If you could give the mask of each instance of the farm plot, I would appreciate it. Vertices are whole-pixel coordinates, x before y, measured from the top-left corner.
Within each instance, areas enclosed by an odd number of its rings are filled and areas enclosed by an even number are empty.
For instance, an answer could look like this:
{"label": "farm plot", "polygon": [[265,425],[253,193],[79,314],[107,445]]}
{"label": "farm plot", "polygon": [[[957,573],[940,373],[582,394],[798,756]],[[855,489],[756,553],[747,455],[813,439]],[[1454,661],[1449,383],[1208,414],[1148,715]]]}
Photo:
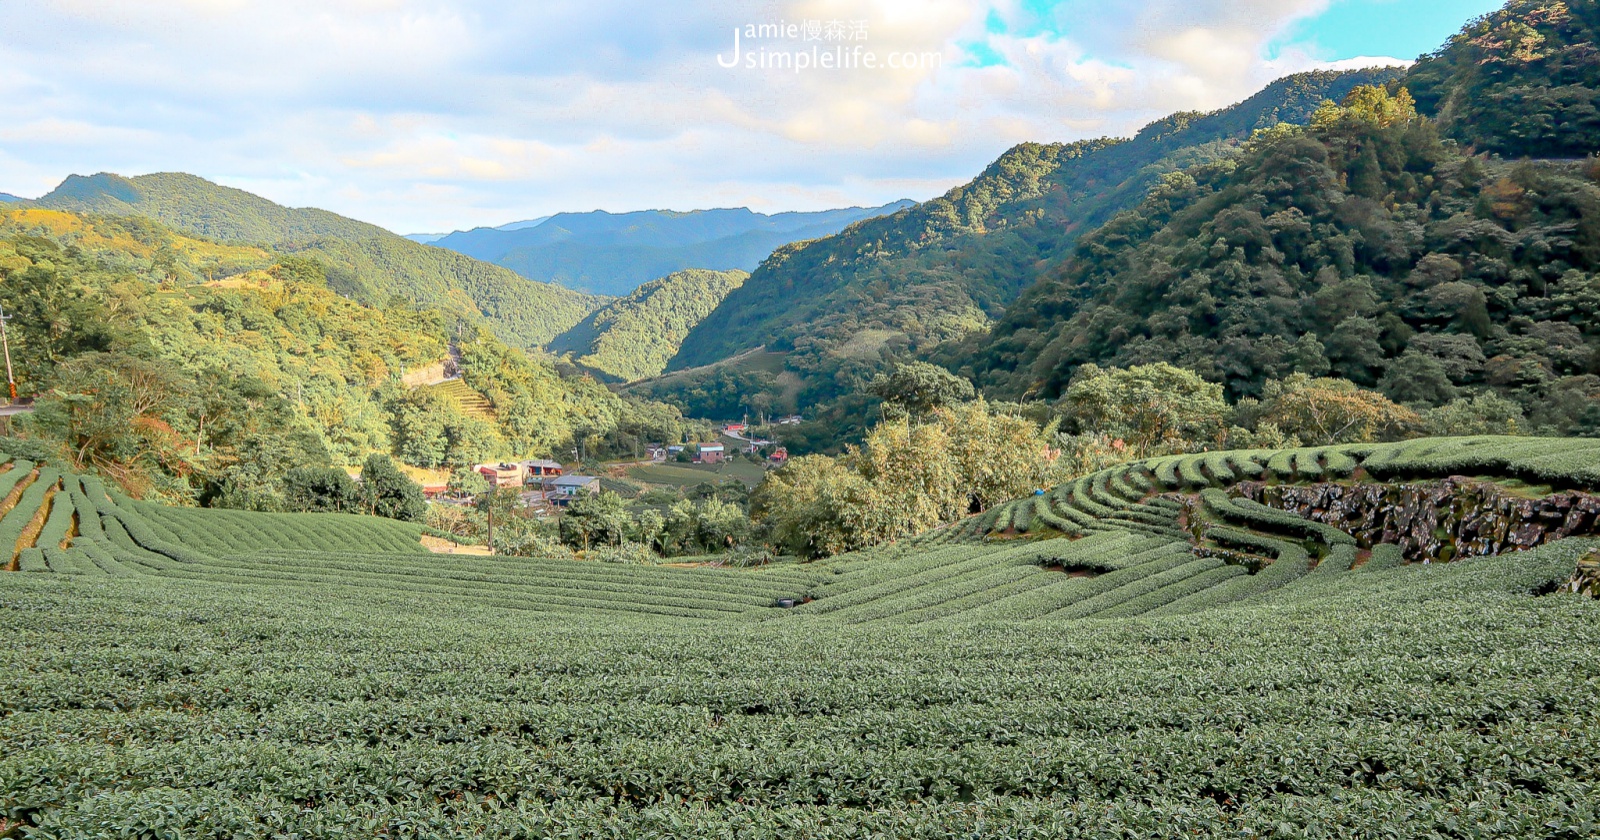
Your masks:
{"label": "farm plot", "polygon": [[[26,837],[616,837],[1433,836],[1584,837],[1594,825],[1593,756],[1600,730],[1600,603],[1570,595],[1534,597],[1595,544],[1574,539],[1521,555],[1338,575],[1332,588],[1285,587],[1225,611],[1131,620],[1136,598],[1072,623],[855,623],[779,610],[785,620],[704,622],[675,616],[521,610],[448,593],[303,580],[293,586],[151,576],[93,581],[75,575],[0,576],[0,803],[8,828]],[[1092,564],[1148,553],[1149,536],[1110,532],[1049,549],[1065,562]],[[317,557],[266,553],[236,568],[288,569]],[[864,576],[870,561],[911,562],[888,552],[844,560],[836,577]],[[1144,592],[1144,599],[1204,572]]]}

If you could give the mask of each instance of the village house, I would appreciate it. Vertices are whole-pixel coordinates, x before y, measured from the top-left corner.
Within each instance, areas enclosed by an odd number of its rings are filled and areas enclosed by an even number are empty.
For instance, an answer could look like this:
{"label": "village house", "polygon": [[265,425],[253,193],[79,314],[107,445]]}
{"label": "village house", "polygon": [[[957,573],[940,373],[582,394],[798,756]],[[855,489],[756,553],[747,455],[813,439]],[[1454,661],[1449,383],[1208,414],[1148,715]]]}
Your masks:
{"label": "village house", "polygon": [[564,507],[583,492],[598,493],[601,488],[600,478],[591,476],[571,475],[549,479],[544,482],[546,489],[546,499],[555,505]]}
{"label": "village house", "polygon": [[726,460],[726,449],[722,443],[697,443],[694,463],[707,464],[718,464]]}
{"label": "village house", "polygon": [[796,425],[803,422],[803,417],[797,414],[780,417],[777,421],[777,425]]}
{"label": "village house", "polygon": [[432,501],[444,496],[448,493],[448,484],[443,482],[433,482],[420,485],[425,499]]}
{"label": "village house", "polygon": [[773,464],[779,466],[786,464],[789,456],[786,448],[780,446],[775,449],[769,457],[769,461]]}
{"label": "village house", "polygon": [[523,469],[521,465],[506,463],[478,465],[477,472],[485,477],[491,488],[514,487],[522,484]]}
{"label": "village house", "polygon": [[524,484],[532,485],[541,483],[544,479],[558,477],[564,474],[562,465],[555,461],[542,459],[521,462],[524,470]]}

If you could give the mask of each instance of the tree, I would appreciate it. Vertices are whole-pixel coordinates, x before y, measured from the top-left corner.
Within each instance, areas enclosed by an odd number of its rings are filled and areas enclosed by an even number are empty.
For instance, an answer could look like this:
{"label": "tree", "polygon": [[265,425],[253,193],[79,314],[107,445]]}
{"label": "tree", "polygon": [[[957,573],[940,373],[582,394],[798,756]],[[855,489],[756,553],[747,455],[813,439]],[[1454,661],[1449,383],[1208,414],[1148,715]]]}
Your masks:
{"label": "tree", "polygon": [[845,524],[864,544],[875,544],[913,535],[966,513],[967,499],[960,491],[960,478],[951,450],[948,426],[936,416],[931,422],[913,423],[909,418],[887,419],[875,426],[860,447],[848,450],[843,462],[856,472],[873,491],[859,502],[839,512]]}
{"label": "tree", "polygon": [[1301,335],[1291,349],[1289,360],[1295,372],[1314,377],[1325,376],[1331,368],[1331,363],[1327,357],[1324,345],[1318,339],[1314,333],[1307,332]]}
{"label": "tree", "polygon": [[1381,330],[1376,321],[1362,316],[1351,316],[1338,324],[1325,343],[1334,371],[1344,378],[1360,383],[1372,384],[1376,379],[1376,374],[1384,365],[1385,354],[1379,341]]}
{"label": "tree", "polygon": [[1162,362],[1123,369],[1104,369],[1092,364],[1082,366],[1059,403],[1076,431],[1107,434],[1125,440],[1136,458],[1164,451],[1185,451],[1219,435],[1228,412],[1221,385],[1207,382],[1194,372]]}
{"label": "tree", "polygon": [[665,518],[656,508],[645,508],[637,514],[635,525],[636,537],[638,541],[665,555],[665,547],[661,542],[666,522]]}
{"label": "tree", "polygon": [[596,493],[582,492],[569,503],[560,521],[560,531],[562,540],[573,547],[588,550],[595,544],[620,545],[627,537],[632,521],[628,513],[626,502],[619,494],[603,490]]}
{"label": "tree", "polygon": [[1527,424],[1519,405],[1490,391],[1468,398],[1458,398],[1445,405],[1427,411],[1424,416],[1426,434],[1434,436],[1509,435],[1523,434]]}
{"label": "tree", "polygon": [[402,472],[390,457],[382,454],[375,453],[368,457],[361,471],[362,500],[366,509],[373,515],[404,521],[421,521],[426,514],[427,506],[421,487]]}
{"label": "tree", "polygon": [[724,551],[735,547],[747,541],[751,531],[750,519],[742,508],[717,498],[709,498],[697,504],[697,536],[702,546],[715,551]]}
{"label": "tree", "polygon": [[1378,384],[1378,390],[1395,401],[1406,404],[1439,405],[1454,399],[1457,394],[1444,365],[1438,358],[1423,351],[1413,349],[1405,352],[1401,357],[1391,364]]}
{"label": "tree", "polygon": [[126,322],[107,311],[103,296],[84,281],[83,275],[93,270],[68,250],[50,240],[32,236],[12,238],[8,248],[0,249],[0,258],[7,249],[16,255],[11,259],[0,259],[0,288],[4,289],[4,307],[12,319],[8,326],[11,357],[22,394],[45,392],[57,366],[82,353],[131,349],[137,342],[127,331]]}
{"label": "tree", "polygon": [[172,426],[181,420],[190,381],[171,364],[120,352],[83,354],[62,364],[55,370],[54,387],[38,401],[35,413],[21,422],[22,428],[31,435],[59,443],[68,454],[72,467],[77,470],[99,469],[128,486],[143,483],[142,474],[166,468],[185,474],[195,468],[184,448],[187,441]]}
{"label": "tree", "polygon": [[361,487],[344,470],[331,467],[297,467],[288,471],[284,478],[283,485],[284,506],[286,510],[298,512],[357,512],[364,508]]}
{"label": "tree", "polygon": [[1056,428],[1052,425],[1041,426],[1028,418],[990,409],[983,400],[973,403],[940,409],[935,416],[943,428],[954,476],[955,494],[963,510],[986,510],[993,505],[1031,494],[1035,489],[1052,485],[1058,468],[1059,450],[1056,444]]}
{"label": "tree", "polygon": [[911,536],[999,502],[1022,496],[1053,482],[1059,459],[1053,425],[1042,428],[1025,416],[994,410],[981,399],[970,403],[940,408],[918,423],[905,416],[883,420],[839,460],[822,456],[804,456],[768,476],[751,496],[751,516],[766,528],[774,545],[805,556],[823,556]]}
{"label": "tree", "polygon": [[786,552],[809,558],[825,557],[865,546],[860,533],[846,523],[846,512],[852,505],[874,502],[875,491],[862,476],[828,455],[813,455],[794,458],[783,468],[768,474],[752,495],[750,516],[766,529],[770,542]]}
{"label": "tree", "polygon": [[1283,434],[1297,436],[1304,445],[1314,446],[1396,439],[1405,436],[1422,421],[1416,412],[1395,404],[1381,394],[1365,390],[1348,381],[1336,379],[1313,379],[1298,373],[1280,382],[1267,382],[1258,417],[1259,424],[1270,424]]}
{"label": "tree", "polygon": [[1410,122],[1417,118],[1416,104],[1409,91],[1404,88],[1393,94],[1385,87],[1374,85],[1363,85],[1353,89],[1339,105],[1327,104],[1313,115],[1311,127],[1323,131],[1331,130],[1343,123],[1356,122],[1379,128],[1388,128]]}
{"label": "tree", "polygon": [[897,364],[889,375],[879,375],[867,389],[870,393],[884,400],[886,404],[896,407],[915,417],[923,416],[938,408],[970,401],[975,397],[975,391],[971,382],[935,365],[919,361]]}
{"label": "tree", "polygon": [[[1412,338],[1406,352],[1420,352],[1436,360],[1442,367],[1449,380],[1456,384],[1462,384],[1469,381],[1482,372],[1486,362],[1486,358],[1478,341],[1469,335],[1434,333],[1423,333]],[[1582,340],[1580,335],[1576,343],[1581,347]]]}
{"label": "tree", "polygon": [[470,466],[461,466],[452,472],[447,483],[447,491],[453,496],[459,498],[475,498],[488,492],[491,488],[486,477]]}
{"label": "tree", "polygon": [[409,464],[428,468],[440,466],[449,455],[449,442],[445,423],[450,416],[452,407],[426,389],[418,389],[398,393],[387,403],[396,455]]}

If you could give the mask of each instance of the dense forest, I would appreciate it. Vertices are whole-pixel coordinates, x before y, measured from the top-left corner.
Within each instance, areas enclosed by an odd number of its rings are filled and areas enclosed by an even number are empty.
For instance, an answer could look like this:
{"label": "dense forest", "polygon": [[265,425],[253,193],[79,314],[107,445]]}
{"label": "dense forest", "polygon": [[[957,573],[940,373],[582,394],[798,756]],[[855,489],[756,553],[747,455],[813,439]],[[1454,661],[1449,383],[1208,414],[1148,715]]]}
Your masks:
{"label": "dense forest", "polygon": [[923,357],[938,345],[981,332],[1045,271],[1070,254],[1074,240],[1140,200],[1164,173],[1231,156],[1250,132],[1282,122],[1304,122],[1327,97],[1340,97],[1362,83],[1393,80],[1398,70],[1307,73],[1280,80],[1244,103],[1209,114],[1179,113],[1151,125],[1129,140],[1101,139],[1069,144],[1024,144],[1007,152],[972,182],[906,211],[856,224],[834,237],[780,248],[688,336],[669,370],[707,365],[758,346],[784,354],[780,372],[718,369],[714,375],[677,380],[690,390],[677,394],[663,382],[649,392],[690,410],[714,404],[725,411],[743,395],[746,411],[783,403],[801,406],[812,422],[788,436],[803,451],[836,448],[840,439],[858,439],[867,429],[877,404],[866,392],[873,379],[900,361]]}
{"label": "dense forest", "polygon": [[[1132,140],[1017,146],[967,186],[901,213],[855,225],[836,236],[780,249],[689,335],[668,370],[704,370],[652,384],[648,393],[694,410],[794,403],[817,421],[788,433],[800,450],[830,449],[864,434],[877,407],[870,383],[897,362],[928,357],[972,378],[998,399],[1057,398],[1084,362],[1117,367],[1163,360],[1198,370],[1235,399],[1260,397],[1268,383],[1293,374],[1333,375],[1421,408],[1491,391],[1526,411],[1530,429],[1583,429],[1593,331],[1565,316],[1593,268],[1588,224],[1598,132],[1589,130],[1600,82],[1594,5],[1520,0],[1476,21],[1409,70],[1306,74],[1282,80],[1238,106],[1208,115],[1178,114],[1152,125]],[[781,372],[725,360],[756,347],[783,355]],[[1352,103],[1343,112],[1322,107],[1381,87],[1388,99]]]}
{"label": "dense forest", "polygon": [[[1340,107],[1323,108],[1306,129],[1282,127],[1258,134],[1239,157],[1167,175],[1140,205],[1079,242],[1071,259],[1021,298],[991,332],[940,358],[1003,397],[1054,398],[1064,392],[1080,366],[1170,362],[1199,372],[1237,397],[1257,397],[1268,382],[1295,373],[1320,376],[1330,372],[1407,404],[1433,406],[1487,391],[1518,404],[1537,428],[1566,433],[1597,429],[1600,333],[1595,307],[1600,259],[1600,168],[1592,161],[1511,162],[1480,156],[1442,135],[1453,128],[1419,115],[1406,85],[1360,89]],[[1523,3],[1478,22],[1420,67],[1433,78],[1435,62],[1462,62],[1461,50],[1478,49],[1473,33],[1543,25],[1540,43],[1554,56],[1592,51],[1594,29],[1576,26],[1559,3]],[[1549,57],[1535,50],[1496,72],[1496,84],[1509,89],[1546,79]],[[1503,127],[1520,137],[1515,126],[1558,122],[1560,103],[1523,100],[1533,112],[1502,111]],[[1436,102],[1461,98],[1459,90],[1429,88]],[[1488,143],[1509,149],[1522,141],[1510,136]],[[1458,82],[1474,87],[1482,81],[1471,73]],[[1600,80],[1599,63],[1583,79]]]}
{"label": "dense forest", "polygon": [[[19,432],[79,469],[98,469],[137,495],[249,508],[278,507],[290,470],[361,464],[372,453],[389,454],[420,467],[450,467],[496,458],[635,451],[642,440],[682,439],[687,429],[677,409],[619,397],[591,379],[562,377],[548,359],[508,347],[480,323],[394,300],[380,308],[351,300],[329,289],[326,265],[312,258],[188,237],[149,219],[88,216],[10,204],[0,211],[0,279],[6,289],[11,349],[22,395],[38,399],[34,416],[16,421]],[[449,394],[403,384],[404,375],[452,356],[464,383],[486,406],[474,411]]]}
{"label": "dense forest", "polygon": [[162,173],[129,178],[108,174],[69,177],[55,190],[34,202],[41,207],[110,216],[134,216],[154,219],[178,231],[223,242],[254,245],[315,259],[325,266],[330,289],[373,306],[383,307],[395,296],[446,312],[482,315],[504,341],[521,348],[540,346],[576,323],[604,301],[554,284],[531,282],[506,269],[448,251],[418,244],[378,227],[319,209],[290,209],[244,191],[221,186],[185,173]]}
{"label": "dense forest", "polygon": [[1325,98],[1339,98],[1357,85],[1391,78],[1389,70],[1347,73],[1312,73],[1283,79],[1244,103],[1212,114],[1181,113],[1157,122],[1129,140],[1101,139],[1069,144],[1024,144],[1007,152],[972,182],[908,210],[853,225],[837,236],[778,249],[723,305],[688,336],[673,369],[707,364],[757,346],[792,351],[790,364],[813,384],[815,397],[832,397],[884,369],[886,358],[980,330],[1038,276],[1040,267],[1067,253],[1074,238],[1138,201],[1159,175],[1195,162],[1214,159],[1253,130],[1283,122],[1304,122]]}
{"label": "dense forest", "polygon": [[1600,151],[1600,60],[1595,37],[1600,28],[1600,9],[1592,2],[1557,2],[1553,0],[1517,0],[1500,10],[1474,21],[1439,50],[1423,58],[1409,72],[1405,83],[1423,113],[1437,118],[1445,134],[1471,148],[1513,158],[1579,158]]}
{"label": "dense forest", "polygon": [[567,355],[581,367],[627,382],[659,375],[676,353],[684,336],[748,278],[747,272],[688,269],[645,283],[628,295],[605,305],[545,346],[550,353]]}

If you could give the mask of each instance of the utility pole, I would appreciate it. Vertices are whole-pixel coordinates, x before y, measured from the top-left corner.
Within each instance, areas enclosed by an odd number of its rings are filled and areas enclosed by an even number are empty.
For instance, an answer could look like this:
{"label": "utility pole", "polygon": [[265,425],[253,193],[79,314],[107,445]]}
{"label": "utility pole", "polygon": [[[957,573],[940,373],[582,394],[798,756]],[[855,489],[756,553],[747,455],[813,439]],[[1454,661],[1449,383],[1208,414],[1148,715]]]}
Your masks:
{"label": "utility pole", "polygon": [[16,403],[18,396],[13,374],[11,358],[9,354],[9,342],[5,324],[12,317],[4,315],[3,303],[0,303],[0,345],[3,345],[9,391],[11,403]]}

